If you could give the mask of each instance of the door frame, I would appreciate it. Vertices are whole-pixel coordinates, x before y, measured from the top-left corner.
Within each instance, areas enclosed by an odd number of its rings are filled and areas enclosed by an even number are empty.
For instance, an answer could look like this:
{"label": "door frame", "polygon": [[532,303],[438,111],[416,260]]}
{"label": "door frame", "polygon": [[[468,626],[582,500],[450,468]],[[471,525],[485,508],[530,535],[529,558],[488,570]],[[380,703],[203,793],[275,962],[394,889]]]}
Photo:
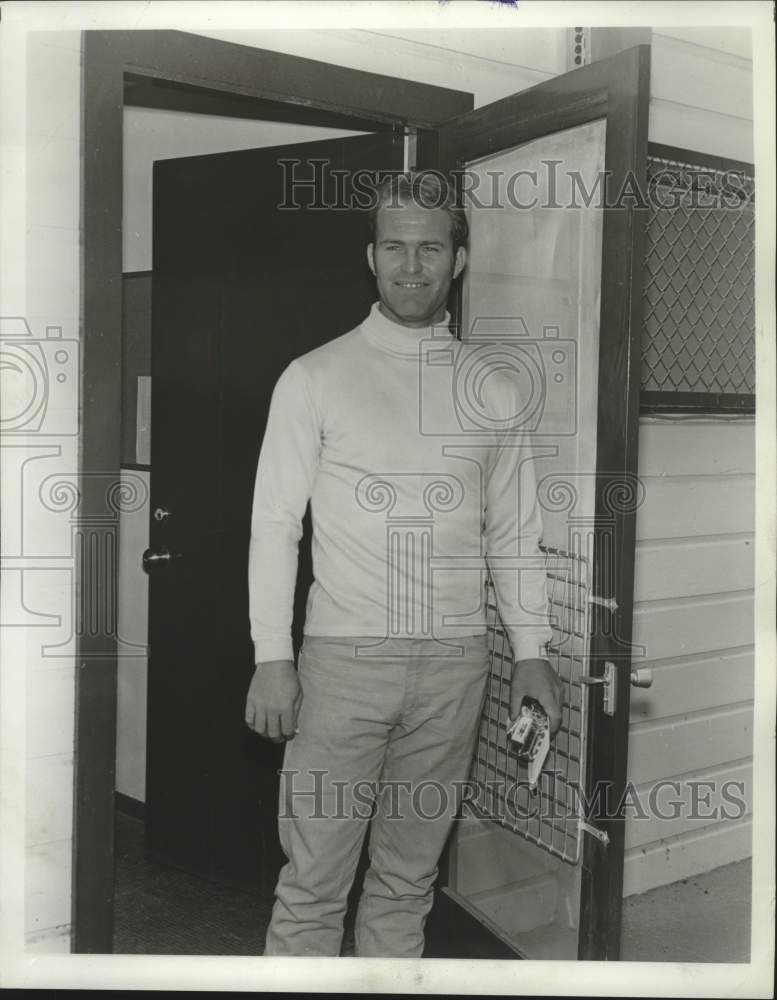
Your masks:
{"label": "door frame", "polygon": [[[119,483],[121,460],[122,319],[123,114],[127,81],[140,82],[147,95],[156,82],[161,85],[157,105],[180,109],[198,99],[212,114],[224,113],[224,101],[240,105],[247,117],[263,118],[272,106],[288,109],[290,118],[313,112],[356,129],[429,129],[474,107],[473,94],[353,69],[174,30],[83,31],[82,35],[81,130],[83,149],[80,193],[81,255],[82,369],[81,456],[79,466],[80,518],[97,523],[106,521],[106,482]],[[113,940],[115,755],[117,718],[117,634],[100,622],[98,633],[77,636],[72,897],[73,952],[111,953]],[[118,565],[114,559],[113,580],[90,578],[98,570],[76,566],[76,593],[93,595],[98,588],[117,590]]]}

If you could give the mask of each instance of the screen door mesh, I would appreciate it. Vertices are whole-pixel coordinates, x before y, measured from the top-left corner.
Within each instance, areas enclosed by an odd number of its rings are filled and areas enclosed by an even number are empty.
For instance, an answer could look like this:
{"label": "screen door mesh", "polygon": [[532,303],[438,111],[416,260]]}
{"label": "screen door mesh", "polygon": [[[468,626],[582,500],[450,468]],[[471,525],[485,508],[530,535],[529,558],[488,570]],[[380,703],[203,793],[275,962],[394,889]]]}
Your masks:
{"label": "screen door mesh", "polygon": [[509,641],[498,612],[492,580],[487,580],[487,614],[491,664],[487,692],[471,772],[470,807],[477,816],[498,822],[571,864],[579,862],[583,837],[579,828],[585,784],[587,689],[579,678],[587,672],[588,645],[590,633],[590,564],[588,558],[543,545],[546,562],[552,640],[548,646],[548,658],[563,682],[562,725],[551,744],[543,773],[534,790],[529,790],[526,767],[520,762],[506,732],[509,704],[512,657]]}

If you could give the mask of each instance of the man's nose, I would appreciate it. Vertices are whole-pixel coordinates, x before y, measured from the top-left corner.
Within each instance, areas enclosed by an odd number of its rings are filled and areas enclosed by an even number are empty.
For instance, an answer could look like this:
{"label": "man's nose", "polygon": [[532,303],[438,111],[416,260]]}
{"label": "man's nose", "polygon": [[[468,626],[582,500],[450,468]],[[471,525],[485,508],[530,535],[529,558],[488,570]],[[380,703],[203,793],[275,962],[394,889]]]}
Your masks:
{"label": "man's nose", "polygon": [[421,268],[421,264],[418,252],[413,248],[408,248],[406,251],[404,266],[405,271],[412,274],[417,273]]}

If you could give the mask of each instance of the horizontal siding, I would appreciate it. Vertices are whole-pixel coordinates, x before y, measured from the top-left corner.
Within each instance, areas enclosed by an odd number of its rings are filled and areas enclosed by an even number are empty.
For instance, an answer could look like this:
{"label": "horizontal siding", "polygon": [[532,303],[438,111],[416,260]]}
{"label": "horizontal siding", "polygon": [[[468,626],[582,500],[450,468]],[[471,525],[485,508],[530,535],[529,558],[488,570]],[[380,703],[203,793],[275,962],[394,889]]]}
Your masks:
{"label": "horizontal siding", "polygon": [[[640,805],[647,808],[648,818],[638,818],[627,808],[624,894],[639,892],[746,857],[749,852],[749,821],[741,816],[752,811],[752,737],[754,682],[754,427],[753,420],[645,419],[640,424],[639,468],[645,499],[637,513],[633,639],[641,650],[633,664],[653,669],[653,687],[632,690],[627,773]],[[691,781],[712,781],[711,805],[720,808],[701,816],[690,815]],[[664,805],[674,796],[671,789],[659,793],[657,782],[679,780],[682,806],[676,816]],[[743,783],[745,808],[721,800],[724,782]],[[650,811],[651,796],[655,796],[667,818]],[[741,795],[737,785],[727,785],[732,795]]]}
{"label": "horizontal siding", "polygon": [[359,36],[368,35],[378,39],[388,38],[423,45],[445,53],[475,57],[489,63],[529,69],[535,72],[555,75],[563,72],[566,64],[566,33],[564,29],[533,28],[521,28],[515,31],[505,30],[500,31],[489,28],[452,28],[441,31],[437,29],[403,29],[398,25],[390,28],[356,32]]}
{"label": "horizontal siding", "polygon": [[[473,93],[476,108],[564,72],[566,68],[565,38],[567,29],[547,29],[544,33],[549,37],[538,43],[539,33],[522,31],[481,33],[465,31],[447,31],[425,32],[397,31],[392,28],[386,33],[369,30],[207,30],[198,34],[301,56],[346,67]],[[468,43],[466,35],[473,35]]]}
{"label": "horizontal siding", "polygon": [[640,602],[658,601],[676,597],[697,597],[705,594],[747,590],[753,586],[755,550],[753,535],[731,536],[726,535],[711,538],[640,543],[636,556],[635,577],[635,591]]}
{"label": "horizontal siding", "polygon": [[662,28],[653,31],[651,42],[651,92],[648,133],[650,141],[752,163],[754,152],[753,125],[753,83],[749,29]]}
{"label": "horizontal siding", "polygon": [[730,477],[641,477],[645,490],[645,500],[637,513],[637,540],[642,541],[652,539],[734,534],[752,532],[754,525],[755,487],[754,475]]}
{"label": "horizontal siding", "polygon": [[653,660],[743,646],[753,642],[754,634],[753,601],[752,590],[737,593],[685,598],[677,597],[665,601],[637,604],[634,611],[633,642],[642,652],[643,659]]}
{"label": "horizontal siding", "polygon": [[678,716],[655,723],[632,724],[629,736],[629,755],[628,778],[635,784],[659,780],[752,756],[752,726],[753,710],[751,702],[737,706],[726,707],[694,716],[689,714]]}
{"label": "horizontal siding", "polygon": [[706,112],[668,101],[651,100],[649,108],[648,135],[649,141],[714,156],[718,156],[750,163],[754,160],[754,130],[752,121],[746,119],[713,112]]}
{"label": "horizontal siding", "polygon": [[626,803],[626,821],[625,844],[627,850],[697,831],[710,824],[713,817],[723,822],[732,822],[752,813],[753,782],[751,764],[746,762],[695,773],[693,778],[666,779],[670,784],[659,786],[652,782],[635,788]]}
{"label": "horizontal siding", "polygon": [[752,32],[750,28],[730,26],[679,27],[663,25],[653,30],[653,38],[679,40],[707,50],[737,56],[746,61],[752,60]]}
{"label": "horizontal siding", "polygon": [[639,474],[643,477],[706,475],[748,475],[753,473],[755,464],[754,419],[677,418],[645,416],[640,419],[639,432]]}
{"label": "horizontal siding", "polygon": [[749,120],[753,119],[752,66],[750,60],[654,33],[652,37],[651,70],[651,97],[658,100],[669,101],[691,108]]}
{"label": "horizontal siding", "polygon": [[658,886],[670,884],[749,857],[752,853],[752,821],[748,817],[740,821],[716,824],[697,832],[692,831],[672,841],[657,841],[648,846],[637,847],[626,851],[624,861],[624,896],[645,892]]}
{"label": "horizontal siding", "polygon": [[752,647],[742,649],[716,652],[701,656],[675,657],[657,662],[634,662],[635,667],[649,666],[653,675],[653,685],[648,689],[632,687],[630,714],[632,726],[642,722],[655,722],[663,718],[712,709],[728,704],[751,700],[754,695],[754,656]]}

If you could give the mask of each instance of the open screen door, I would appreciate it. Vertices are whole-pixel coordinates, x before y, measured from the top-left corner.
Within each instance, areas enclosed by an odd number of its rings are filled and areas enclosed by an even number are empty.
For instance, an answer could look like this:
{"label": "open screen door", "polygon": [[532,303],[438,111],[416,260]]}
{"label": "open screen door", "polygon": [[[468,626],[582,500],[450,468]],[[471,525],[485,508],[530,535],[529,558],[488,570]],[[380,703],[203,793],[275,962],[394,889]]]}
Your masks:
{"label": "open screen door", "polygon": [[[543,521],[553,639],[548,652],[564,683],[563,727],[551,746],[544,773],[533,791],[506,734],[511,653],[490,586],[491,678],[472,770],[472,793],[450,843],[441,892],[518,956],[548,959],[614,959],[618,958],[624,853],[623,795],[626,777],[635,527],[640,336],[640,269],[643,213],[639,209],[646,159],[650,47],[641,46],[549,81],[455,119],[419,140],[419,166],[443,171],[460,183],[471,226],[471,252],[458,301],[459,335],[490,352],[497,367],[512,369],[523,390],[522,420],[531,432]],[[461,373],[461,393],[473,392],[481,373]]]}

